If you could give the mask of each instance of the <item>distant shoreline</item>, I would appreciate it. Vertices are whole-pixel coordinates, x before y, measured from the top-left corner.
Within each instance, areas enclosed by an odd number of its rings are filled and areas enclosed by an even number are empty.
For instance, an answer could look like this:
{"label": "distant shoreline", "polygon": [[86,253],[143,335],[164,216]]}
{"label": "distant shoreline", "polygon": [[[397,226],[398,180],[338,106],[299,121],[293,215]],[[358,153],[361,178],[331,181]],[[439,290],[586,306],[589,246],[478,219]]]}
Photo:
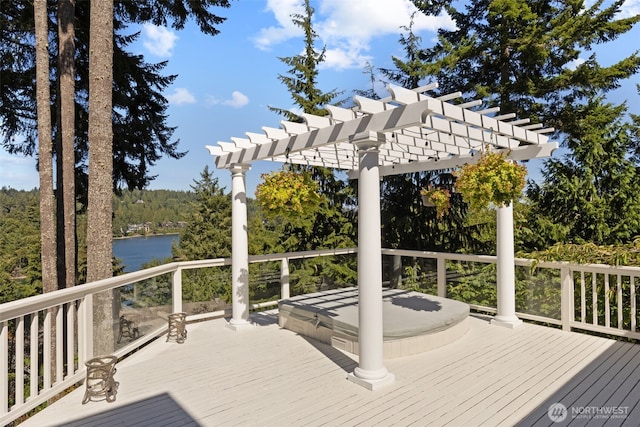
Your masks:
{"label": "distant shoreline", "polygon": [[153,234],[135,235],[119,237],[114,237],[111,239],[116,240],[121,240],[134,238],[147,237],[167,236],[170,235],[178,235],[181,233],[155,233]]}

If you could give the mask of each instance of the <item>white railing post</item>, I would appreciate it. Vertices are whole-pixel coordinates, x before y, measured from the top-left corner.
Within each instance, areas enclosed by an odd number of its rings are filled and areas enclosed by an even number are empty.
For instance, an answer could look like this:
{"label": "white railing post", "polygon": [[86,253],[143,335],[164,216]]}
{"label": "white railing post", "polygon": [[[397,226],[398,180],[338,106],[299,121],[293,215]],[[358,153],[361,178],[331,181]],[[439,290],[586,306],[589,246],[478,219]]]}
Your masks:
{"label": "white railing post", "polygon": [[75,330],[75,302],[71,301],[68,305],[67,310],[67,331],[66,335],[67,343],[67,377],[72,376],[75,372],[75,341],[76,337]]}
{"label": "white railing post", "polygon": [[38,378],[38,357],[34,356],[38,354],[39,343],[38,341],[39,329],[39,316],[37,311],[30,314],[30,351],[29,355],[30,359],[30,370],[29,374],[30,386],[30,397],[37,396],[39,383]]}
{"label": "white railing post", "polygon": [[51,335],[52,319],[51,319],[54,308],[50,308],[44,311],[43,336],[43,363],[42,367],[43,371],[43,390],[47,390],[51,388],[52,382],[52,350],[51,346],[52,342]]}
{"label": "white railing post", "polygon": [[8,322],[1,322],[0,325],[0,395],[0,417],[8,412],[8,403],[9,399],[8,392],[8,376],[9,372],[8,359]]}
{"label": "white railing post", "polygon": [[17,320],[15,336],[15,350],[16,354],[15,359],[15,405],[22,405],[24,402],[24,331],[24,316],[20,316]]}
{"label": "white railing post", "polygon": [[64,349],[63,347],[64,343],[63,335],[64,333],[64,324],[63,320],[64,308],[63,304],[57,307],[55,319],[55,347],[56,351],[55,358],[55,367],[56,365],[55,374],[56,372],[54,384],[62,383],[63,379],[64,359],[63,361]]}
{"label": "white railing post", "polygon": [[437,293],[438,297],[446,298],[446,259],[442,257],[437,257]]}
{"label": "white railing post", "polygon": [[402,259],[401,255],[393,255],[392,260],[393,260],[392,264],[392,268],[390,278],[390,288],[400,288],[402,285]]}
{"label": "white railing post", "polygon": [[287,258],[283,258],[281,261],[281,299],[286,299],[290,298],[290,293],[289,270],[289,264]]}
{"label": "white railing post", "polygon": [[178,267],[173,273],[172,278],[172,313],[179,313],[183,312],[182,299],[182,269]]}
{"label": "white railing post", "polygon": [[571,271],[567,266],[560,269],[561,279],[561,315],[562,329],[565,331],[571,331],[571,323],[574,319],[574,302],[573,281]]}
{"label": "white railing post", "polygon": [[93,357],[93,295],[89,294],[80,300],[78,311],[78,364],[81,370],[83,367],[85,362]]}

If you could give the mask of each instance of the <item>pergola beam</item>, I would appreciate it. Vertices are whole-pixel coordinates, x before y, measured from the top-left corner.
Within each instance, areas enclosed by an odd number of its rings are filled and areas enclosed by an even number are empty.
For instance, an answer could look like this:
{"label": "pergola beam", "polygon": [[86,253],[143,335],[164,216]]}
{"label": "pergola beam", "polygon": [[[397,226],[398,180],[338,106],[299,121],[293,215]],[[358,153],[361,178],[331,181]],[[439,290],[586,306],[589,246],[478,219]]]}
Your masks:
{"label": "pergola beam", "polygon": [[[283,121],[280,128],[262,127],[264,134],[246,132],[247,138],[231,138],[231,142],[221,142],[215,147],[207,146],[211,154],[217,157],[215,161],[218,168],[228,168],[235,163],[250,163],[257,160],[268,160],[351,170],[358,169],[358,161],[354,148],[348,139],[351,135],[366,132],[374,132],[384,135],[385,139],[380,148],[380,162],[383,167],[416,162],[433,162],[455,156],[462,156],[488,145],[498,149],[514,149],[521,146],[549,144],[546,134],[554,131],[538,124],[519,126],[528,123],[528,119],[512,120],[513,114],[494,115],[500,110],[496,107],[477,111],[470,110],[482,104],[479,99],[455,105],[447,101],[461,95],[456,93],[435,98],[422,94],[438,85],[428,85],[412,91],[396,86],[388,86],[391,97],[379,101],[358,96],[354,98],[357,107],[350,109],[328,106],[329,116],[302,114],[305,123]],[[441,168],[439,164],[426,167],[430,170]]]}
{"label": "pergola beam", "polygon": [[371,115],[366,115],[344,122],[337,123],[327,127],[316,129],[297,135],[287,136],[269,143],[258,145],[240,150],[230,151],[217,157],[215,165],[219,168],[228,168],[231,164],[244,163],[250,163],[254,161],[289,155],[298,152],[347,141],[351,135],[364,132],[384,130],[391,131],[409,126],[422,125],[424,116],[428,114],[428,100],[425,100]]}
{"label": "pergola beam", "polygon": [[[380,167],[380,176],[386,176],[432,170],[453,169],[461,166],[465,164],[471,164],[477,162],[479,158],[479,155],[466,154],[442,159],[425,161],[417,161],[409,163]],[[521,161],[536,158],[550,157],[554,151],[558,148],[558,144],[554,142],[543,145],[534,145],[518,147],[508,150],[502,150],[508,152],[508,158],[515,161]]]}

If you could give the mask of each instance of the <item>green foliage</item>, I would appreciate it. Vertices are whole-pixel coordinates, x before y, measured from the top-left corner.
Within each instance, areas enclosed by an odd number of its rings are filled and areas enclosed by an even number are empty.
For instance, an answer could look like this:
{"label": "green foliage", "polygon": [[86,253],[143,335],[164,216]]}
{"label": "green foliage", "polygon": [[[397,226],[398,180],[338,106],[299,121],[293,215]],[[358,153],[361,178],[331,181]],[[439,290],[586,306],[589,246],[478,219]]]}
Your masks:
{"label": "green foliage", "polygon": [[129,225],[150,225],[150,233],[176,233],[180,231],[188,214],[196,199],[195,193],[188,191],[156,190],[125,190],[119,195],[114,195],[113,202],[113,236],[120,236],[140,234],[146,233],[144,229],[130,230]]}
{"label": "green foliage", "polygon": [[318,193],[319,186],[317,182],[312,179],[309,172],[304,172],[298,173],[288,170],[281,170],[262,175],[263,182],[259,184],[256,189],[256,199],[265,214],[288,217],[300,215],[304,212],[313,212],[318,209],[321,199]]}
{"label": "green foliage", "polygon": [[[586,7],[582,1],[568,2],[501,0],[476,0],[460,3],[442,1],[432,2],[413,0],[414,4],[426,13],[433,13],[443,6],[455,23],[455,30],[439,30],[438,43],[422,52],[422,59],[428,68],[428,73],[436,78],[441,93],[461,92],[472,99],[486,100],[485,106],[499,106],[502,113],[514,113],[519,117],[529,117],[565,133],[567,120],[574,114],[573,107],[592,94],[617,88],[620,82],[637,72],[640,65],[640,57],[635,47],[628,46],[628,55],[607,67],[601,67],[591,49],[597,44],[602,45],[615,39],[631,29],[640,19],[640,15],[618,19],[623,0],[608,2],[605,8],[600,0]],[[590,58],[576,67],[575,61],[583,57]],[[618,59],[626,53],[620,52]]]}
{"label": "green foliage", "polygon": [[396,69],[385,68],[381,68],[380,71],[384,76],[404,88],[411,89],[418,87],[428,74],[428,67],[423,60],[420,45],[422,38],[413,32],[414,20],[417,12],[414,12],[411,16],[409,25],[399,27],[406,33],[400,35],[399,42],[403,49],[405,54],[405,59],[392,56],[392,61]]}
{"label": "green foliage", "polygon": [[[605,67],[600,65],[595,54],[591,52],[594,45],[607,43],[627,32],[640,20],[640,15],[619,19],[622,0],[605,3],[598,1],[586,7],[582,1],[566,2],[499,0],[473,0],[463,3],[445,1],[431,2],[412,0],[418,9],[428,14],[435,14],[444,8],[457,24],[455,30],[440,30],[438,44],[420,52],[427,73],[437,80],[440,94],[461,91],[465,97],[484,100],[483,108],[498,106],[502,113],[512,113],[556,129],[556,136],[563,139],[567,148],[576,152],[575,163],[570,157],[550,161],[543,173],[544,185],[540,188],[532,185],[526,194],[535,202],[529,220],[531,228],[538,231],[521,242],[531,249],[545,248],[550,243],[561,241],[612,243],[623,241],[637,234],[638,213],[634,199],[628,189],[637,187],[637,182],[624,159],[637,161],[635,148],[621,155],[615,145],[615,134],[622,136],[617,141],[624,145],[627,132],[621,122],[603,120],[609,113],[596,110],[592,99],[620,86],[621,82],[640,70],[640,56],[635,47],[628,45],[628,52],[619,51],[618,60]],[[588,57],[586,61],[576,66],[576,59]],[[617,185],[621,190],[614,198]]]}
{"label": "green foliage", "polygon": [[[167,62],[152,64],[145,62],[142,56],[128,52],[129,47],[139,37],[139,33],[125,35],[129,24],[154,23],[180,29],[192,18],[202,32],[214,36],[220,31],[215,27],[224,22],[224,18],[213,12],[216,7],[227,8],[231,5],[228,0],[137,2],[115,0],[114,5],[113,100],[113,136],[114,188],[145,188],[155,177],[149,173],[152,166],[163,156],[180,159],[186,153],[178,151],[178,141],[171,140],[175,128],[167,125],[168,100],[161,94],[175,79],[176,75],[163,75]],[[0,32],[0,49],[2,56],[0,63],[0,98],[0,125],[3,147],[9,151],[34,155],[37,139],[35,97],[35,55],[33,6],[31,1],[2,2],[0,10],[0,23],[4,31]],[[89,1],[80,1],[75,3],[75,20],[76,121],[75,125],[77,198],[86,205],[88,147],[87,143],[89,27]],[[50,50],[53,57],[57,57],[57,2],[48,2],[50,24]],[[51,89],[52,118],[56,116],[58,90]],[[56,75],[57,61],[52,61],[52,76]],[[60,132],[54,119],[54,136]]]}
{"label": "green foliage", "polygon": [[[469,226],[466,216],[467,208],[459,194],[453,193],[454,178],[450,170],[441,170],[409,174],[402,176],[384,176],[382,182],[382,201],[383,245],[388,247],[424,250],[457,251],[464,249],[487,251],[475,238],[481,225],[476,224]],[[412,16],[409,25],[401,28],[404,32],[400,36],[399,42],[404,52],[404,58],[392,57],[394,68],[380,68],[381,73],[393,82],[411,90],[423,84],[431,71],[431,65],[424,61],[424,55],[421,46],[421,38],[413,32],[415,16]],[[426,209],[421,206],[419,189],[431,186],[448,190],[451,194],[447,215],[443,216],[443,210]]]}
{"label": "green foliage", "polygon": [[194,180],[195,185],[191,186],[195,194],[195,201],[187,208],[186,227],[181,231],[178,245],[172,248],[173,257],[180,260],[192,260],[228,257],[231,253],[231,196],[225,193],[223,188],[219,188],[218,181],[209,170],[206,165],[200,176],[201,180]]}
{"label": "green foliage", "polygon": [[490,307],[495,307],[497,302],[496,273],[496,268],[495,264],[480,264],[469,262],[447,262],[447,297],[469,303]]}
{"label": "green foliage", "polygon": [[525,167],[507,159],[505,153],[491,152],[487,146],[487,151],[483,152],[477,163],[464,165],[455,174],[456,178],[455,189],[461,193],[465,202],[469,203],[472,209],[485,208],[491,203],[498,207],[505,205],[509,206],[513,201],[520,198],[525,185],[525,180],[527,172]]}
{"label": "green foliage", "polygon": [[41,274],[39,220],[39,194],[38,190],[22,191],[8,189],[3,187],[0,192],[0,303],[6,302],[38,294],[42,291]]}
{"label": "green foliage", "polygon": [[[250,226],[258,237],[256,243],[250,243],[250,250],[258,252],[284,252],[331,248],[350,247],[354,245],[354,238],[357,227],[354,207],[354,190],[343,181],[337,178],[333,170],[326,168],[295,165],[289,165],[288,170],[303,177],[300,188],[305,189],[298,200],[292,200],[296,211],[285,213],[282,207],[287,204],[283,192],[272,186],[267,195],[273,205],[277,207],[282,215],[273,215],[264,209],[269,203],[258,207],[257,214],[260,219],[252,220]],[[327,114],[325,107],[337,98],[341,93],[335,90],[324,92],[317,87],[317,81],[319,65],[325,60],[325,48],[318,52],[314,45],[318,37],[312,26],[313,10],[309,0],[304,0],[304,14],[296,14],[292,16],[293,24],[304,32],[304,46],[301,54],[292,57],[278,58],[289,67],[288,74],[277,76],[289,92],[296,106],[305,113],[323,116]],[[319,285],[314,275],[318,274],[318,265],[312,260],[305,260],[297,269],[299,276],[294,286],[300,286],[300,289],[313,289]],[[288,109],[270,107],[271,110],[285,116],[287,120],[300,122],[303,118]],[[344,270],[340,275],[337,270],[330,273],[339,275],[345,278],[354,276]],[[264,193],[261,188],[257,199],[264,201]],[[314,181],[318,186],[312,191],[306,191],[315,186]],[[319,197],[314,196],[316,190]]]}
{"label": "green foliage", "polygon": [[423,198],[423,203],[426,207],[430,205],[436,207],[436,217],[439,219],[447,212],[451,205],[450,200],[451,195],[448,189],[434,188],[428,187],[420,189],[420,193]]}
{"label": "green foliage", "polygon": [[568,244],[558,243],[544,250],[529,252],[522,252],[517,255],[543,261],[563,261],[581,264],[597,264],[635,266],[640,266],[640,238],[638,237],[631,242],[619,245],[597,245],[593,243],[577,244]]}
{"label": "green foliage", "polygon": [[[324,106],[329,104],[343,93],[336,90],[324,92],[317,87],[318,67],[325,59],[325,47],[318,51],[313,47],[318,37],[312,26],[312,20],[314,12],[309,0],[304,0],[304,14],[292,14],[292,23],[303,31],[305,43],[303,53],[290,57],[279,57],[279,60],[288,66],[288,75],[281,74],[277,77],[287,88],[295,105],[300,107],[304,113],[322,116],[327,114]],[[303,119],[296,113],[284,108],[268,107],[272,111],[284,116],[290,121],[299,122]]]}
{"label": "green foliage", "polygon": [[534,243],[528,245],[530,249],[541,249],[556,242],[591,243],[601,245],[625,243],[640,234],[640,201],[637,196],[637,189],[640,184],[640,174],[637,168],[637,160],[633,156],[637,148],[637,142],[634,138],[640,127],[624,120],[627,108],[624,104],[615,106],[598,97],[590,100],[586,105],[577,107],[575,120],[567,125],[572,135],[566,142],[571,151],[561,159],[550,159],[545,162],[543,172],[545,180],[542,184],[530,183],[527,193],[533,204],[531,222],[539,224],[540,238],[547,246]]}

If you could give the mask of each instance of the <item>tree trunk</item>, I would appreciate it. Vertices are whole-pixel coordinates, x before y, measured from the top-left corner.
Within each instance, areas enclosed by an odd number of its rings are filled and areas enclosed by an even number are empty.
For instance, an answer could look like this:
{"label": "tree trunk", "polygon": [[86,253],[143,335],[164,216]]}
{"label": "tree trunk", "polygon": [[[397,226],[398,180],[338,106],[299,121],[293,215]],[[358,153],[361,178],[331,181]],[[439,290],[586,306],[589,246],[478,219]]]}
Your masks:
{"label": "tree trunk", "polygon": [[[36,92],[39,152],[38,150],[39,168],[41,261],[43,293],[57,290],[55,207],[53,183],[52,134],[50,99],[48,36],[47,0],[34,0],[34,20],[36,43]],[[52,334],[52,346],[50,350],[52,355],[52,373],[55,373],[56,338],[55,340],[55,330],[44,332]]]}
{"label": "tree trunk", "polygon": [[64,281],[63,286],[68,288],[74,286],[76,281],[77,259],[76,251],[75,180],[75,147],[74,143],[75,133],[75,63],[74,59],[75,47],[75,30],[74,26],[75,0],[59,0],[58,7],[58,27],[59,49],[58,55],[59,91],[59,132],[61,140],[59,155],[61,162],[62,186],[57,196],[62,199],[62,215],[64,250]]}
{"label": "tree trunk", "polygon": [[[113,0],[91,0],[90,8],[89,99],[89,180],[87,220],[87,282],[112,277],[112,144],[112,137],[113,25]],[[110,354],[115,346],[114,322],[112,307],[115,302],[112,291],[106,291],[94,296],[94,355]]]}

